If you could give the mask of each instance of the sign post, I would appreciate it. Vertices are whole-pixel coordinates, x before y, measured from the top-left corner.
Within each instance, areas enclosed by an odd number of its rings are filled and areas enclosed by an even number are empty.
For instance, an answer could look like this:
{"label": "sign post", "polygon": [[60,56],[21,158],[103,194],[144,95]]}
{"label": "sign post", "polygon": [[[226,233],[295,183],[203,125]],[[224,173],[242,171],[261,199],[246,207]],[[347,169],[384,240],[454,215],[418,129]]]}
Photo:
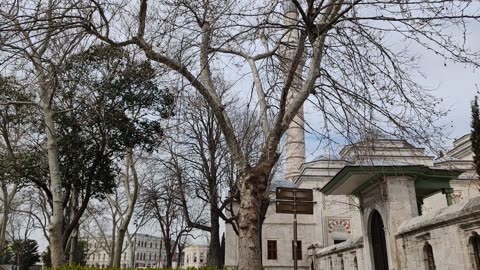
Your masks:
{"label": "sign post", "polygon": [[294,270],[298,269],[298,252],[297,229],[297,214],[304,214],[313,215],[313,190],[311,189],[285,188],[277,187],[276,192],[276,213],[282,213],[293,214],[293,248]]}

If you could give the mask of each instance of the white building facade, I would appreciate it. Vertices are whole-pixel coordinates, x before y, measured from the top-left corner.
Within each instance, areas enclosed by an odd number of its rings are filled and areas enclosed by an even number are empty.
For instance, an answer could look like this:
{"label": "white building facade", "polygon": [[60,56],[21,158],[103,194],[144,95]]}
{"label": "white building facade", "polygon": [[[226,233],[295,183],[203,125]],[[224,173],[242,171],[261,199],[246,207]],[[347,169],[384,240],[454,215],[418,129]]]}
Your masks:
{"label": "white building facade", "polygon": [[195,268],[199,268],[205,266],[206,266],[209,246],[204,245],[191,245],[184,248],[183,255],[184,262],[182,268],[188,268],[190,267]]}
{"label": "white building facade", "polygon": [[[271,202],[262,229],[262,260],[265,269],[293,269],[293,248],[292,215],[275,213],[275,199],[274,190],[276,186],[314,189],[314,215],[298,215],[299,269],[329,269],[333,270],[356,269],[480,269],[480,211],[479,180],[474,170],[469,135],[454,141],[454,148],[438,160],[425,154],[425,149],[414,146],[403,140],[381,139],[344,146],[339,159],[320,159],[303,164],[300,169],[301,173],[294,182],[284,181],[277,182],[272,189]],[[226,266],[235,267],[238,262],[238,239],[230,226],[226,227]]]}
{"label": "white building facade", "polygon": [[[132,239],[132,241],[125,240],[123,246],[123,250],[121,258],[121,268],[154,268],[166,266],[166,252],[163,243],[162,238],[146,234],[136,234]],[[111,244],[111,240],[107,241],[103,238],[98,238],[94,239],[88,239],[88,252],[87,265],[102,268],[108,267],[111,255],[109,252]],[[177,259],[174,257],[174,266],[176,266]]]}

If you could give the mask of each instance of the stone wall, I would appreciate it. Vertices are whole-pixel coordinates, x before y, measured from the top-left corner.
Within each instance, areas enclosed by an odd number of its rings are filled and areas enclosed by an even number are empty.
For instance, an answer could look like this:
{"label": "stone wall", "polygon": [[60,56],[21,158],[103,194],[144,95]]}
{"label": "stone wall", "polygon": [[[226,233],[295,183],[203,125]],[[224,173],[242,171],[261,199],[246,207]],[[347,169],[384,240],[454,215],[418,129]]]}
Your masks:
{"label": "stone wall", "polygon": [[[395,235],[396,246],[399,247],[399,253],[394,262],[389,262],[390,269],[406,270],[415,269],[428,269],[425,247],[431,245],[436,270],[461,270],[480,269],[475,264],[474,250],[471,244],[473,237],[480,235],[480,196],[430,213],[407,220],[399,226]],[[372,262],[369,258],[368,241],[364,242],[363,236],[354,240],[349,240],[342,243],[315,250],[311,253],[316,255],[308,259],[315,264],[315,269],[336,270],[354,270],[371,269]]]}
{"label": "stone wall", "polygon": [[316,256],[309,259],[314,261],[315,269],[336,270],[355,270],[364,269],[363,266],[364,262],[363,257],[363,239],[364,238],[360,237],[353,240],[348,240],[342,243],[330,246],[319,250],[315,250]]}
{"label": "stone wall", "polygon": [[446,269],[477,269],[474,265],[474,259],[472,258],[473,248],[469,243],[469,239],[475,234],[480,234],[480,196],[470,200],[459,203],[422,216],[417,217],[404,222],[399,228],[396,238],[397,244],[402,247],[401,260],[402,269],[426,269],[426,256],[424,249],[427,244],[431,245],[435,264],[437,270]]}

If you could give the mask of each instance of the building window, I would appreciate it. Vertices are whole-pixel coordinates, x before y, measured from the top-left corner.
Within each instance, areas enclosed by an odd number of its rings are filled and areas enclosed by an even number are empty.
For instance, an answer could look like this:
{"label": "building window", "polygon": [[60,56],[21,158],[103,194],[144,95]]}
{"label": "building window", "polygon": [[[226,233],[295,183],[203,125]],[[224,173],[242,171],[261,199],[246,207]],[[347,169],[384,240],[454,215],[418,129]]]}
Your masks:
{"label": "building window", "polygon": [[149,260],[153,259],[152,258],[152,254],[150,252],[149,254]]}
{"label": "building window", "polygon": [[267,259],[270,260],[277,260],[277,241],[275,240],[267,240]]}
{"label": "building window", "polygon": [[103,260],[105,260],[106,254],[103,254]]}
{"label": "building window", "polygon": [[151,241],[150,244],[150,248],[152,248],[153,243]]}
{"label": "building window", "polygon": [[358,265],[357,258],[355,255],[353,262],[353,266],[354,270],[358,270]]}
{"label": "building window", "polygon": [[476,232],[472,232],[472,235],[469,240],[470,250],[472,265],[472,269],[479,270],[480,270],[480,237]]}
{"label": "building window", "polygon": [[155,244],[155,248],[157,248],[157,243],[158,245],[157,241]]}
{"label": "building window", "polygon": [[200,263],[203,263],[204,261],[204,255],[205,257],[204,253],[200,253]]}
{"label": "building window", "polygon": [[154,261],[156,261],[156,253],[154,253]]}
{"label": "building window", "polygon": [[124,253],[124,260],[126,260],[126,255],[127,255],[125,251]]}
{"label": "building window", "polygon": [[333,270],[333,266],[331,257],[328,257],[329,265],[329,269],[332,270]]}
{"label": "building window", "polygon": [[196,263],[197,261],[197,255],[195,252],[193,255],[193,262]]}
{"label": "building window", "polygon": [[344,264],[344,262],[343,257],[340,257],[340,270],[344,270],[345,269]]}
{"label": "building window", "polygon": [[424,258],[426,269],[430,270],[434,270],[436,269],[433,252],[432,246],[427,242],[426,241],[423,249],[424,251]]}
{"label": "building window", "polygon": [[[302,260],[302,243],[301,241],[297,241],[297,251],[296,249],[297,255],[297,260]],[[294,241],[292,241],[292,260],[294,257]]]}
{"label": "building window", "polygon": [[188,265],[189,261],[189,255],[187,255],[186,258],[186,262]]}

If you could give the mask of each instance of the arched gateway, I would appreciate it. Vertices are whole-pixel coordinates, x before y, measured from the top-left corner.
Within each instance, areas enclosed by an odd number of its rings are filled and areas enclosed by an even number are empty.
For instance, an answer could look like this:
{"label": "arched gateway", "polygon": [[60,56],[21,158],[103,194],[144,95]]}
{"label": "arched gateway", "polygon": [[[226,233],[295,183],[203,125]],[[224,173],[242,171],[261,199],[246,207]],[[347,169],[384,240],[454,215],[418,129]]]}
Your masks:
{"label": "arched gateway", "polygon": [[384,225],[381,215],[378,211],[374,210],[371,217],[371,229],[370,227],[372,243],[372,248],[374,259],[374,264],[375,270],[388,270],[388,259],[386,243]]}

